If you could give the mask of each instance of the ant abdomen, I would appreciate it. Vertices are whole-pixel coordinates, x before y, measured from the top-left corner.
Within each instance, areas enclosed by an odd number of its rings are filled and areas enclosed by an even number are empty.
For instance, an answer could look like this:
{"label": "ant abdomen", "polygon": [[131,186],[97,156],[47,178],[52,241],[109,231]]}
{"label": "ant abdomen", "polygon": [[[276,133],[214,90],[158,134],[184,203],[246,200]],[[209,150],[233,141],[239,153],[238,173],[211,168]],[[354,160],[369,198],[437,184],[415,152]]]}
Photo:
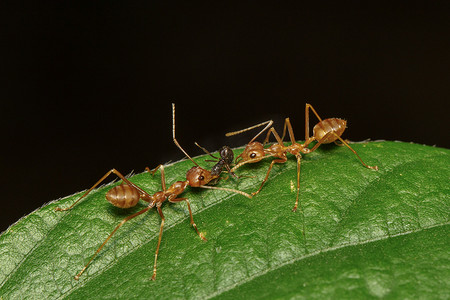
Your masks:
{"label": "ant abdomen", "polygon": [[337,118],[328,118],[316,124],[313,129],[313,135],[316,140],[319,141],[328,133],[334,131],[337,135],[331,134],[324,140],[321,142],[324,144],[333,142],[339,138],[337,137],[342,135],[346,127],[346,120],[341,119]]}
{"label": "ant abdomen", "polygon": [[127,208],[134,207],[138,202],[140,198],[140,194],[137,189],[133,187],[126,184],[122,184],[115,187],[108,191],[106,195],[106,199],[112,204],[117,207],[122,208]]}
{"label": "ant abdomen", "polygon": [[227,146],[223,146],[219,151],[221,158],[224,162],[224,164],[229,165],[233,163],[234,158],[234,154],[231,148]]}

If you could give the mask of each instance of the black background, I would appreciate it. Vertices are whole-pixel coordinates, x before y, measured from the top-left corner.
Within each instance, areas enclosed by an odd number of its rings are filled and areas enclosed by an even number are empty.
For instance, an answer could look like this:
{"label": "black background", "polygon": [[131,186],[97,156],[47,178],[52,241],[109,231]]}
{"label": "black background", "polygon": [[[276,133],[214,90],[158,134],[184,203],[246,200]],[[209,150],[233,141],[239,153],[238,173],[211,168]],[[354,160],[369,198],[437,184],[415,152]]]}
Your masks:
{"label": "black background", "polygon": [[177,102],[177,138],[192,156],[202,153],[192,145],[196,141],[213,151],[225,144],[235,147],[245,144],[251,136],[225,138],[224,133],[271,119],[280,128],[285,117],[290,116],[298,139],[303,139],[305,102],[311,103],[323,118],[340,117],[348,120],[348,128],[344,137],[354,141],[385,139],[449,147],[447,100],[450,94],[450,26],[449,9],[438,2],[407,2],[408,5],[379,4],[368,7],[346,4],[311,7],[300,2],[279,4],[211,2],[165,2],[159,5],[149,1],[109,2],[88,1],[53,4],[2,1],[0,5],[0,120],[2,131],[0,233],[10,224],[47,202],[88,188],[109,169],[115,167],[124,173],[144,171],[145,166],[154,167],[160,163],[179,160],[184,157],[171,141],[171,102]]}

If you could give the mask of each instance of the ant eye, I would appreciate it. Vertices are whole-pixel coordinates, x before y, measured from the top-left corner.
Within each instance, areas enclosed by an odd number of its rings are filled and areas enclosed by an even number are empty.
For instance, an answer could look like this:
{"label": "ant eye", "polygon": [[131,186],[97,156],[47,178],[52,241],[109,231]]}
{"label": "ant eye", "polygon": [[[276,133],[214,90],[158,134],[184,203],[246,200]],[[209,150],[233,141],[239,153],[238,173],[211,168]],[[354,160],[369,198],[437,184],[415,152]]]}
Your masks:
{"label": "ant eye", "polygon": [[256,152],[255,154],[254,152],[250,154],[250,158],[255,158],[256,156]]}
{"label": "ant eye", "polygon": [[205,179],[203,175],[202,175],[198,177],[198,180],[203,181]]}

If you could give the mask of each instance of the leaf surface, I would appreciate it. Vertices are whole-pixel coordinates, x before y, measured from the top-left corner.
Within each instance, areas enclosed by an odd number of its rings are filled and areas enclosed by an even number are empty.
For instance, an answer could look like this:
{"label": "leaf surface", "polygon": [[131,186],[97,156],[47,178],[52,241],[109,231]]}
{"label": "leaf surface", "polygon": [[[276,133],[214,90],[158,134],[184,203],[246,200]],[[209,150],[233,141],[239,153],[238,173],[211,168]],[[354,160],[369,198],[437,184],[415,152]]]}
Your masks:
{"label": "leaf surface", "polygon": [[[275,165],[262,191],[252,199],[222,191],[189,189],[181,195],[190,199],[195,222],[208,241],[203,243],[190,225],[186,203],[164,204],[163,209],[166,220],[158,261],[157,281],[150,281],[160,222],[159,216],[154,209],[126,223],[105,246],[78,282],[73,279],[108,235],[123,218],[145,207],[145,202],[127,210],[117,209],[104,200],[104,195],[111,185],[95,190],[69,212],[54,212],[56,206],[68,206],[79,197],[79,193],[46,205],[20,220],[0,236],[0,295],[3,299],[24,298],[162,298],[299,298],[420,298],[447,299],[450,292],[449,218],[450,208],[450,151],[446,149],[398,142],[371,142],[351,145],[367,163],[379,166],[379,171],[365,169],[346,147],[322,146],[316,151],[303,157],[301,167],[300,208],[295,214],[291,210],[295,201],[297,168],[295,159],[290,156],[287,163]],[[266,161],[242,167],[236,173],[249,176],[236,181],[231,179],[220,181],[219,186],[253,192],[258,188],[268,169],[270,158]],[[151,194],[161,189],[160,176],[143,173],[130,178]],[[165,167],[167,184],[184,179],[184,173],[193,165],[188,160]],[[208,168],[202,156],[197,161]],[[243,149],[236,149],[236,156]]]}

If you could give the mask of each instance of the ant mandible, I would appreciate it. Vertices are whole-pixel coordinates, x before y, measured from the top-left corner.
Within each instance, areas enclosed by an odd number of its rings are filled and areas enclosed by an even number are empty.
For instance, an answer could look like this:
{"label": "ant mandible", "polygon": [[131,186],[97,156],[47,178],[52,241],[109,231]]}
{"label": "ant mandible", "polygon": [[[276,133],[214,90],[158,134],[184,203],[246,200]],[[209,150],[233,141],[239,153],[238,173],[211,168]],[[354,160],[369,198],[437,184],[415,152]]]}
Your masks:
{"label": "ant mandible", "polygon": [[[296,201],[292,211],[297,211],[299,201],[301,154],[306,154],[315,151],[321,144],[334,143],[338,145],[344,145],[350,149],[358,158],[364,167],[375,170],[379,170],[377,166],[369,166],[363,161],[354,149],[344,140],[341,137],[346,127],[346,120],[335,118],[330,118],[322,120],[310,103],[305,106],[305,142],[302,144],[296,142],[291,124],[289,118],[285,119],[282,136],[281,138],[272,126],[269,130],[263,144],[254,140],[265,131],[273,124],[272,120],[267,121],[248,128],[233,132],[227,133],[226,136],[230,136],[238,134],[261,126],[266,125],[247,145],[242,153],[236,159],[236,164],[231,170],[232,172],[245,164],[258,162],[267,157],[277,157],[271,163],[265,177],[257,191],[252,193],[252,195],[258,194],[267,180],[274,163],[284,163],[288,160],[286,154],[289,153],[295,156],[297,161],[297,188]],[[314,127],[312,136],[309,135],[309,109],[311,109],[319,121]],[[269,148],[264,148],[270,137],[271,132],[278,143],[272,144]],[[291,145],[285,146],[283,141],[287,129],[291,140]],[[314,141],[318,141],[311,149],[307,146]],[[342,144],[337,144],[338,139]]]}
{"label": "ant mandible", "polygon": [[55,207],[55,211],[66,211],[71,209],[85,197],[112,173],[119,177],[123,183],[110,189],[106,194],[106,199],[115,206],[121,208],[125,208],[134,207],[141,199],[149,203],[147,207],[123,219],[109,235],[84,267],[74,278],[78,280],[83,273],[108,241],[120,227],[130,220],[146,212],[155,206],[161,218],[160,228],[154,262],[153,274],[151,280],[156,280],[157,261],[163,230],[165,219],[161,207],[165,199],[174,204],[185,200],[187,205],[190,217],[190,222],[199,236],[203,241],[207,240],[199,231],[194,221],[188,198],[178,197],[185,190],[187,186],[221,190],[233,192],[251,198],[251,196],[241,191],[225,188],[207,186],[207,184],[218,179],[227,160],[214,167],[212,171],[209,171],[200,167],[184,150],[179,144],[175,136],[175,104],[172,105],[173,129],[172,127],[173,139],[176,146],[196,165],[187,171],[185,181],[178,181],[166,188],[165,174],[163,165],[159,165],[154,170],[150,170],[147,166],[146,170],[153,175],[159,169],[161,173],[161,180],[162,190],[151,195],[135,184],[130,181],[118,171],[115,168],[109,171],[68,208]]}

